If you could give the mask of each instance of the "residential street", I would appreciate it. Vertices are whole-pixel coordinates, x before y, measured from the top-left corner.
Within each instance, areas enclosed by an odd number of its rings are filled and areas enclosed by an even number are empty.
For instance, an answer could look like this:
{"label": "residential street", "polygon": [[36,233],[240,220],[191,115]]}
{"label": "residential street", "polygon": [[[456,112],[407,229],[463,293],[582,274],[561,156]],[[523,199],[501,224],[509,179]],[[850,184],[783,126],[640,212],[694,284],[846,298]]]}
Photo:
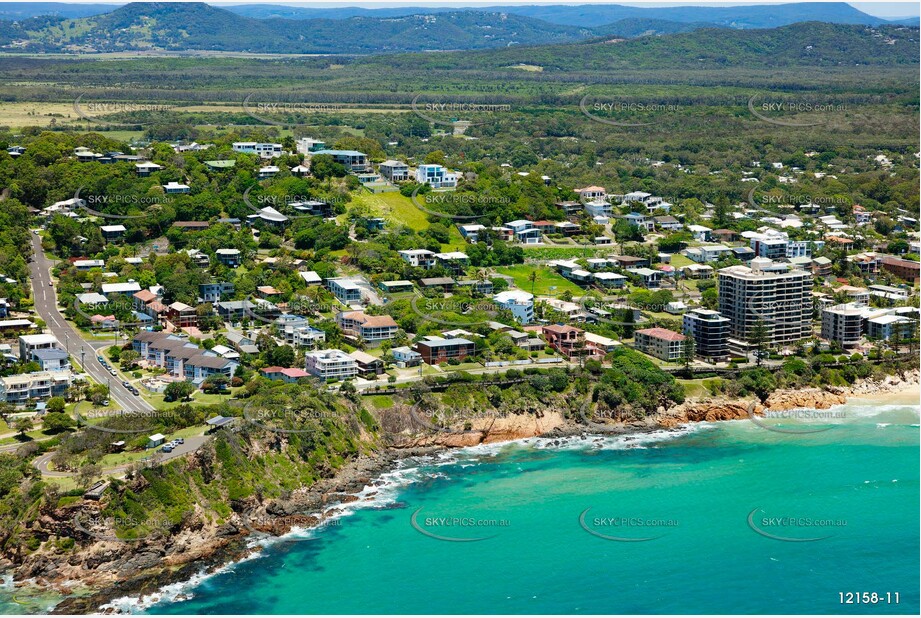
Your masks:
{"label": "residential street", "polygon": [[111,375],[97,360],[97,350],[110,344],[109,342],[84,340],[76,330],[68,324],[58,309],[55,288],[49,285],[52,281],[50,272],[53,262],[46,257],[41,246],[40,236],[32,235],[34,255],[30,268],[33,278],[32,283],[35,309],[38,316],[45,321],[47,327],[77,360],[81,358],[81,347],[85,352],[82,357],[83,369],[99,383],[108,385],[110,389],[110,398],[126,411],[138,410],[147,411],[156,409],[140,397],[133,396],[122,384],[119,377]]}

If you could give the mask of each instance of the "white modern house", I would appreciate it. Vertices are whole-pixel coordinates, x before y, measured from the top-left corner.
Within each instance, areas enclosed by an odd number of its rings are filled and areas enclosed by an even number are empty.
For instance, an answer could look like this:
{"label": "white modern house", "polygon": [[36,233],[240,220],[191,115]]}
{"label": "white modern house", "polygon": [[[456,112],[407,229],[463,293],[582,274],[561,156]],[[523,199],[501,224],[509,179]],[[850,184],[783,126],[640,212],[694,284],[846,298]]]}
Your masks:
{"label": "white modern house", "polygon": [[434,188],[447,188],[456,187],[457,183],[457,175],[443,166],[436,164],[424,164],[417,167],[415,176],[417,182],[429,185]]}
{"label": "white modern house", "polygon": [[272,143],[246,142],[234,142],[232,145],[234,152],[249,154],[255,154],[262,158],[273,158],[283,155],[282,144]]}
{"label": "white modern house", "polygon": [[518,322],[522,324],[527,324],[534,321],[534,298],[532,294],[518,290],[510,290],[493,295],[493,301],[502,308],[510,311]]}

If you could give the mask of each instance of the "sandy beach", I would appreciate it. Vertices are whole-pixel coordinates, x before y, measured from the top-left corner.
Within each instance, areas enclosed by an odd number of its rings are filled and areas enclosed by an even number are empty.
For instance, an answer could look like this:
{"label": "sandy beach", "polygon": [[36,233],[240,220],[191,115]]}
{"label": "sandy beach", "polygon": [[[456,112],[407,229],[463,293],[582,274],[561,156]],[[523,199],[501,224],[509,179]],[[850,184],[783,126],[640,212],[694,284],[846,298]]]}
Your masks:
{"label": "sandy beach", "polygon": [[849,401],[864,402],[869,404],[886,405],[921,405],[921,385],[916,383],[907,385],[902,389],[890,392],[885,392],[848,397]]}

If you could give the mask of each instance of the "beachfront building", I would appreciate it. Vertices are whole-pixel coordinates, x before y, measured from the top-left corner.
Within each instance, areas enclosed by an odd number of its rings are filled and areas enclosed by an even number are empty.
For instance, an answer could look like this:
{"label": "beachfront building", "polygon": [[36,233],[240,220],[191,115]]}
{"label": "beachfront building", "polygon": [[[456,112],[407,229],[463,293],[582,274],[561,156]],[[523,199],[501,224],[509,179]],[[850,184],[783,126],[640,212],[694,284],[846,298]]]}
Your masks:
{"label": "beachfront building", "polygon": [[676,362],[683,358],[687,337],[679,333],[666,329],[657,327],[648,329],[637,330],[634,334],[635,349],[665,361]]}
{"label": "beachfront building", "polygon": [[812,312],[811,290],[813,277],[810,272],[792,268],[786,264],[778,264],[763,258],[754,258],[749,267],[738,265],[718,270],[718,285],[719,313],[730,320],[730,337],[745,346],[750,342],[756,325],[763,324],[767,331],[767,344],[773,346],[780,346],[794,343],[810,336]]}
{"label": "beachfront building", "polygon": [[729,349],[728,342],[730,327],[730,321],[716,311],[699,308],[686,311],[683,317],[683,328],[685,335],[692,337],[695,342],[695,355],[713,360],[723,360],[729,357]]}
{"label": "beachfront building", "polygon": [[858,345],[862,338],[864,315],[864,308],[854,303],[848,303],[825,308],[822,312],[822,327],[821,332],[822,338],[839,343],[843,347],[852,347]]}

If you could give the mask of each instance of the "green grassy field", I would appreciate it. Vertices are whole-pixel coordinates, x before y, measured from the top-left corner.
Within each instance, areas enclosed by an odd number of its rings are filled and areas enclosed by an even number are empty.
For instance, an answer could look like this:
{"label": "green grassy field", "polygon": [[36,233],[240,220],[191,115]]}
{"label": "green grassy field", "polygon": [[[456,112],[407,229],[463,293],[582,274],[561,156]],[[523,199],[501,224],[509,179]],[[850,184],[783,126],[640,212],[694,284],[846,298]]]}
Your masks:
{"label": "green grassy field", "polygon": [[[217,404],[230,399],[232,389],[227,389],[227,394],[207,394],[197,390],[192,396],[191,405],[210,405]],[[144,394],[144,399],[159,410],[167,409],[178,405],[178,402],[164,402],[164,393],[147,393],[142,390]]]}
{"label": "green grassy field", "polygon": [[418,209],[412,202],[410,198],[404,196],[398,192],[376,194],[362,193],[355,195],[353,201],[357,207],[367,207],[376,214],[398,224],[402,224],[416,231],[425,230],[429,225],[426,213]]}
{"label": "green grassy field", "polygon": [[[537,271],[537,278],[533,285],[534,293],[538,295],[558,295],[567,290],[578,296],[583,294],[584,290],[577,285],[566,279],[548,267],[528,265],[517,265],[505,267],[499,267],[495,269],[497,273],[511,276],[515,282],[516,286],[525,291],[531,292],[532,284],[528,277],[532,271]],[[550,287],[557,288],[551,292]]]}
{"label": "green grassy field", "polygon": [[676,268],[679,268],[693,264],[695,263],[687,257],[683,255],[679,254],[673,254],[671,258],[670,264]]}

